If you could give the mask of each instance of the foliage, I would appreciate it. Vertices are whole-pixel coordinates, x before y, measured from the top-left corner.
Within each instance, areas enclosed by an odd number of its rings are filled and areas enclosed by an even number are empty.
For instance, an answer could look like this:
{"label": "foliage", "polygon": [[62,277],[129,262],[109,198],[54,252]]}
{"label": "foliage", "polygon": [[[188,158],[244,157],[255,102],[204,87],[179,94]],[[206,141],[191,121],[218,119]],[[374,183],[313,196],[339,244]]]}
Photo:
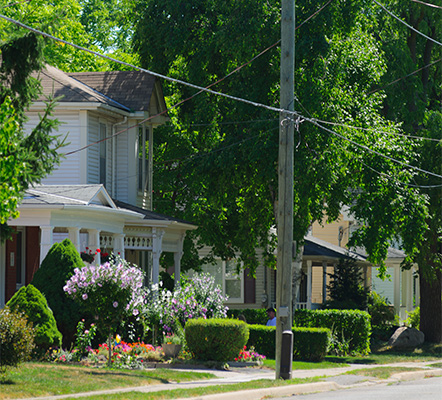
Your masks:
{"label": "foliage", "polygon": [[391,325],[396,322],[394,307],[388,302],[386,298],[380,295],[373,290],[370,295],[368,307],[368,311],[371,317],[371,326],[380,326]]}
{"label": "foliage", "polygon": [[62,141],[57,137],[50,134],[52,130],[57,128],[59,122],[51,118],[55,102],[50,98],[38,124],[25,134],[24,124],[26,120],[25,114],[31,103],[41,92],[41,88],[37,80],[30,75],[34,72],[41,69],[43,64],[42,60],[43,40],[30,32],[22,36],[11,35],[6,42],[0,43],[0,52],[2,61],[0,67],[0,201],[2,205],[0,212],[0,241],[5,240],[11,232],[6,224],[8,219],[18,217],[17,207],[23,197],[25,191],[32,185],[38,183],[53,170],[60,160],[58,150],[62,145]]}
{"label": "foliage", "polygon": [[315,362],[322,361],[327,353],[330,343],[331,331],[326,328],[293,328],[293,346],[294,358],[309,361],[313,361]]}
{"label": "foliage", "polygon": [[76,355],[79,361],[83,357],[87,355],[89,351],[92,347],[92,342],[95,336],[96,332],[96,324],[91,324],[89,329],[85,329],[85,323],[83,318],[77,325],[77,329],[75,341],[75,349],[77,350]]}
{"label": "foliage", "polygon": [[39,349],[45,351],[52,346],[61,346],[62,336],[58,329],[53,313],[49,307],[46,299],[38,289],[30,284],[19,289],[8,302],[7,305],[12,312],[23,313],[26,317],[28,322],[32,323],[34,329],[35,339],[34,337],[35,344]]}
{"label": "foliage", "polygon": [[64,346],[68,346],[73,340],[78,321],[85,317],[85,310],[66,296],[63,290],[67,280],[73,275],[76,268],[82,268],[84,264],[78,252],[75,247],[69,239],[65,239],[60,243],[54,243],[42,263],[40,267],[36,272],[31,283],[34,286],[44,294],[57,322],[58,328],[63,335]]}
{"label": "foliage", "polygon": [[406,320],[405,319],[405,324],[410,327],[415,328],[419,330],[420,326],[420,307],[416,307],[413,311],[407,312],[408,316]]}
{"label": "foliage", "polygon": [[257,352],[266,356],[266,358],[275,359],[275,334],[276,328],[272,326],[268,326],[257,324],[255,325],[248,325],[249,329],[249,339],[247,343],[249,347],[254,347]]}
{"label": "foliage", "polygon": [[267,314],[265,309],[229,309],[226,315],[230,318],[237,318],[241,315],[244,315],[245,321],[249,324],[263,324],[265,325],[268,319]]}
{"label": "foliage", "polygon": [[214,361],[230,361],[237,357],[246,344],[249,337],[249,330],[247,324],[241,321],[230,319],[221,319],[215,318],[209,319],[200,318],[189,320],[186,325],[185,335],[188,348],[197,360]]}
{"label": "foliage", "polygon": [[158,290],[158,287],[153,287],[147,291],[144,307],[142,314],[145,319],[147,325],[151,327],[158,326],[165,332],[180,331],[181,327],[186,325],[187,321],[194,318],[226,318],[227,312],[227,307],[223,305],[226,299],[222,294],[220,287],[215,284],[215,278],[207,274],[195,274],[192,278],[183,278],[178,288],[172,292],[165,290]]}
{"label": "foliage", "polygon": [[34,331],[31,325],[28,324],[25,316],[19,312],[12,312],[7,306],[0,310],[0,373],[4,373],[7,366],[11,366],[15,367],[20,363],[29,359],[34,346]]}
{"label": "foliage", "polygon": [[75,268],[73,276],[68,280],[63,288],[67,296],[78,302],[94,316],[95,316],[98,327],[103,333],[110,335],[114,334],[119,322],[131,315],[138,315],[143,301],[143,293],[142,289],[143,279],[143,274],[141,270],[134,266],[130,266],[124,259],[118,258],[108,263],[97,266],[91,265],[80,268]]}
{"label": "foliage", "polygon": [[347,260],[340,259],[338,264],[335,267],[333,273],[329,274],[330,278],[330,284],[326,286],[329,292],[330,300],[327,300],[324,307],[328,309],[355,309],[366,310],[369,297],[369,290],[363,286],[364,280],[361,266],[356,265],[355,261],[346,259]]}
{"label": "foliage", "polygon": [[371,331],[370,316],[367,312],[358,310],[316,310],[296,309],[294,317],[294,327],[307,327],[328,328],[334,333],[335,341],[342,342],[349,342],[349,346],[348,351],[352,354],[367,355],[370,351],[370,339]]}

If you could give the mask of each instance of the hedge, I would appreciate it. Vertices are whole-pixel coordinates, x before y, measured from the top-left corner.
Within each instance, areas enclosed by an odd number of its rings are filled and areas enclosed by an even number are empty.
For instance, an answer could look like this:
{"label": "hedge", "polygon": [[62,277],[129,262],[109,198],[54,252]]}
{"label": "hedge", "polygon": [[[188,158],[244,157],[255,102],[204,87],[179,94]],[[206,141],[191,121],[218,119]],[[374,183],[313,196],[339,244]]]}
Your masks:
{"label": "hedge", "polygon": [[194,355],[196,359],[206,361],[231,361],[239,355],[241,349],[243,349],[247,342],[249,337],[249,329],[247,324],[242,321],[231,319],[208,319],[198,318],[198,319],[189,319],[185,326],[185,336],[188,349]]}
{"label": "hedge", "polygon": [[295,327],[305,327],[328,328],[332,331],[334,346],[330,349],[338,351],[343,348],[349,353],[353,354],[366,355],[370,353],[370,341],[371,329],[370,316],[367,312],[358,310],[313,310],[299,309],[295,311],[294,323]]}
{"label": "hedge", "polygon": [[237,318],[241,315],[244,315],[245,319],[248,324],[261,324],[265,325],[268,319],[267,312],[266,314],[266,309],[260,308],[262,309],[229,309],[227,312],[227,316],[230,318]]}
{"label": "hedge", "polygon": [[[318,361],[324,358],[327,352],[330,342],[330,337],[331,333],[329,329],[321,328],[298,328],[294,327],[292,330],[294,335],[294,339],[293,348],[294,358],[302,359],[312,361]],[[275,336],[276,328],[260,325],[249,325],[249,340],[246,347],[253,346],[258,353],[264,355],[268,358],[275,359]]]}
{"label": "hedge", "polygon": [[328,328],[297,328],[293,327],[294,340],[293,347],[294,353],[293,355],[294,359],[299,359],[307,361],[319,361],[323,360],[329,349],[331,332]]}

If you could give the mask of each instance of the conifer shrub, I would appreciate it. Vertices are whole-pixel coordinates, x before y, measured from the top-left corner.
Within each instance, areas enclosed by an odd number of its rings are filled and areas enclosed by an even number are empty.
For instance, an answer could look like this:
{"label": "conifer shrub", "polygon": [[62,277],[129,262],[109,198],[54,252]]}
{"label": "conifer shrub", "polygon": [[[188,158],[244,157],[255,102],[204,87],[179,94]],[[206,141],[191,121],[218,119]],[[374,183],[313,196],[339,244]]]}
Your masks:
{"label": "conifer shrub", "polygon": [[27,321],[25,316],[19,312],[12,312],[7,306],[0,310],[0,372],[3,374],[8,366],[16,367],[20,363],[29,359],[34,347],[34,331],[31,325]]}
{"label": "conifer shrub", "polygon": [[65,239],[60,243],[54,243],[41,265],[35,274],[31,284],[43,293],[47,300],[49,306],[53,312],[59,330],[63,336],[63,345],[67,347],[72,343],[76,329],[77,324],[85,315],[83,308],[77,303],[66,295],[63,288],[74,273],[75,268],[81,268],[85,266],[75,247],[69,239]]}
{"label": "conifer shrub", "polygon": [[57,327],[56,321],[52,312],[48,305],[47,300],[39,290],[30,284],[23,287],[9,300],[7,304],[12,312],[20,312],[24,314],[29,322],[32,322],[35,332],[35,344],[40,350],[44,351],[53,346],[61,346],[62,336]]}
{"label": "conifer shrub", "polygon": [[241,349],[243,349],[247,342],[249,337],[249,332],[248,325],[242,321],[231,319],[208,319],[200,318],[198,319],[191,319],[186,323],[185,330],[185,335],[186,341],[189,351],[193,354],[196,359],[206,361],[231,361],[239,355]]}

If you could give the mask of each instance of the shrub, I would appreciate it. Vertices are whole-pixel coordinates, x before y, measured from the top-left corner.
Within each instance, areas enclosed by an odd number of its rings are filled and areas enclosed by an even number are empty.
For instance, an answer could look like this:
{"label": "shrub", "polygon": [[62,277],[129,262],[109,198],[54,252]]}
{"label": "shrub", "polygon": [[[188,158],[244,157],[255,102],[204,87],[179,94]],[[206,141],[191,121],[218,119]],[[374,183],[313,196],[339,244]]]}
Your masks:
{"label": "shrub", "polygon": [[158,291],[158,287],[154,287],[148,292],[147,299],[143,311],[143,315],[150,326],[160,325],[161,331],[170,332],[179,329],[178,322],[183,327],[188,320],[198,318],[226,318],[228,309],[224,304],[226,298],[222,293],[220,286],[215,284],[215,278],[209,274],[196,274],[191,278],[183,278],[180,287],[173,292],[166,290],[162,290]]}
{"label": "shrub", "polygon": [[85,265],[75,247],[69,239],[65,239],[60,243],[56,243],[52,246],[40,267],[36,272],[31,283],[34,286],[43,293],[47,300],[49,306],[53,312],[59,330],[63,336],[64,346],[68,346],[72,342],[78,321],[85,316],[84,310],[76,303],[65,295],[63,288],[68,280],[74,273],[74,268],[81,268]]}
{"label": "shrub", "polygon": [[242,321],[230,319],[208,319],[201,318],[197,319],[192,319],[188,321],[185,327],[185,337],[189,351],[193,354],[196,359],[207,361],[231,361],[237,357],[248,341],[249,335],[249,330],[247,324]]}
{"label": "shrub", "polygon": [[396,322],[395,318],[395,314],[394,307],[389,304],[386,298],[382,296],[375,292],[372,292],[369,299],[368,311],[371,316],[371,322],[372,326],[380,326],[391,325]]}
{"label": "shrub", "polygon": [[35,332],[35,343],[41,350],[45,351],[52,346],[61,346],[62,336],[57,327],[54,316],[48,305],[46,299],[39,290],[30,284],[23,287],[9,300],[7,304],[12,312],[20,312],[24,314],[29,322],[32,322]]}
{"label": "shrub", "polygon": [[331,331],[326,328],[293,328],[294,340],[293,346],[294,358],[301,359],[307,361],[313,361],[315,362],[323,360],[326,354],[330,344]]}
{"label": "shrub", "polygon": [[69,297],[82,304],[83,307],[96,317],[98,328],[104,333],[109,335],[114,334],[120,321],[132,315],[138,316],[143,300],[143,293],[142,288],[144,276],[141,270],[134,266],[129,265],[126,261],[116,258],[103,265],[96,266],[92,265],[84,266],[80,269],[76,268],[73,275],[66,283],[63,289]]}
{"label": "shrub", "polygon": [[254,324],[256,325],[249,325],[249,339],[247,343],[247,347],[254,347],[257,352],[264,355],[268,358],[275,359],[275,336],[276,328],[273,326],[269,326]]}
{"label": "shrub", "polygon": [[21,313],[14,313],[6,306],[4,309],[0,310],[0,372],[4,372],[7,366],[16,366],[20,363],[29,359],[34,346],[34,332],[32,327],[27,322],[25,316]]}
{"label": "shrub", "polygon": [[420,324],[420,307],[416,307],[414,310],[409,312],[407,311],[408,316],[406,320],[405,319],[405,324],[408,326],[419,330]]}
{"label": "shrub", "polygon": [[358,310],[313,310],[299,309],[295,311],[294,325],[297,327],[308,327],[327,328],[331,329],[334,339],[334,343],[348,343],[348,349],[350,354],[368,355],[370,351],[370,339],[371,331],[370,316],[367,312]]}
{"label": "shrub", "polygon": [[258,325],[260,324],[265,325],[268,319],[266,309],[234,309],[236,310],[229,309],[226,315],[230,318],[238,318],[242,314],[245,318],[246,322],[249,324]]}

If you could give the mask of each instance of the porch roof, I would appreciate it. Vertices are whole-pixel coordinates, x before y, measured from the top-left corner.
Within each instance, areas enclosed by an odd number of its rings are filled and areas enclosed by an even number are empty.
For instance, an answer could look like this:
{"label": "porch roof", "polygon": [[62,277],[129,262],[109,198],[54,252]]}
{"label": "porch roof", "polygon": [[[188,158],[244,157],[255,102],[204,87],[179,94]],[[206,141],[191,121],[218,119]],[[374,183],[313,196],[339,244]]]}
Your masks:
{"label": "porch roof", "polygon": [[366,257],[342,247],[337,246],[323,240],[317,238],[313,236],[306,236],[304,244],[304,251],[303,253],[304,257],[319,257],[331,259],[354,259],[355,261],[364,262],[366,261]]}

